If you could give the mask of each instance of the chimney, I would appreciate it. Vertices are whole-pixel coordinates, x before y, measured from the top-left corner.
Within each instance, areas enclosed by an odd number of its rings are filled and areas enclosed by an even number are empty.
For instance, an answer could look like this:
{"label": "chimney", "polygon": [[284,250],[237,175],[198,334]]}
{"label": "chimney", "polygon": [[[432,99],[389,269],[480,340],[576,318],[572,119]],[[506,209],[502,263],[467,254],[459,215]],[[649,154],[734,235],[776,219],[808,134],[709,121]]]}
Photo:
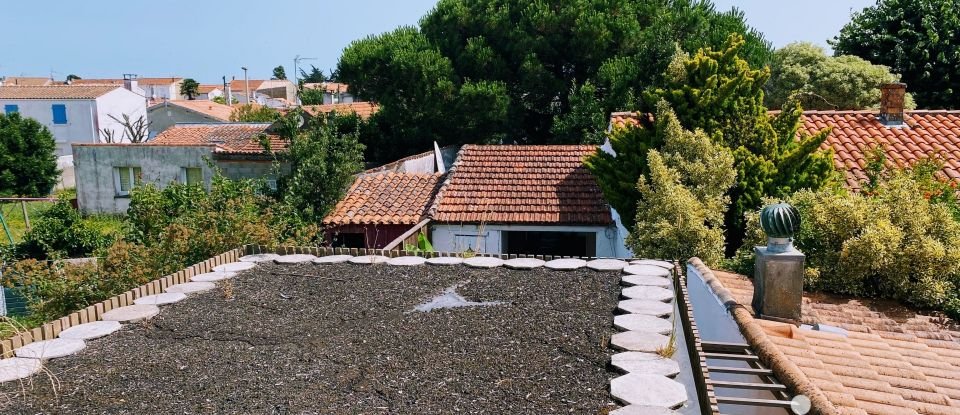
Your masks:
{"label": "chimney", "polygon": [[133,92],[136,92],[135,89],[138,89],[138,74],[123,74],[124,88]]}
{"label": "chimney", "polygon": [[904,106],[906,87],[906,83],[893,83],[889,84],[885,84],[881,86],[880,112],[879,116],[882,123],[887,126],[899,126],[904,124]]}
{"label": "chimney", "polygon": [[793,247],[793,235],[800,229],[800,214],[793,206],[782,202],[764,207],[761,213],[761,227],[768,237],[767,246],[755,246],[756,259],[755,264],[753,307],[758,316],[781,320],[800,321],[803,287],[805,255]]}

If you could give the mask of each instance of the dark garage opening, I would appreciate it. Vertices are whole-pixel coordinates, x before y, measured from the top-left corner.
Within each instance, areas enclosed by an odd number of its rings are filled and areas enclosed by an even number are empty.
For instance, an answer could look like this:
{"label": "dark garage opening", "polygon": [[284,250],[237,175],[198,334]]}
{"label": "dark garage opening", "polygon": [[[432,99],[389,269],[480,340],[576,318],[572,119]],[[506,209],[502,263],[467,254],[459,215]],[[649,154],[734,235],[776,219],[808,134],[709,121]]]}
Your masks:
{"label": "dark garage opening", "polygon": [[365,239],[365,233],[340,233],[335,235],[332,241],[332,247],[355,248],[366,248]]}
{"label": "dark garage opening", "polygon": [[508,254],[523,255],[545,255],[591,257],[596,257],[596,233],[588,232],[555,232],[533,231],[503,231],[504,252]]}

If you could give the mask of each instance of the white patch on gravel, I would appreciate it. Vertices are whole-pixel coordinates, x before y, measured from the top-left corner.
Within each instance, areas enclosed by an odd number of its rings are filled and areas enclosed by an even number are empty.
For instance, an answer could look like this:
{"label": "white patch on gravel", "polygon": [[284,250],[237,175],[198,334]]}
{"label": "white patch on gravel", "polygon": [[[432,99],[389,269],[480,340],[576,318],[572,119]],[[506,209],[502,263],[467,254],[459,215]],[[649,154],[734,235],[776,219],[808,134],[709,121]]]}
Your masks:
{"label": "white patch on gravel", "polygon": [[533,258],[515,258],[503,261],[503,266],[507,268],[524,270],[528,269],[532,269],[544,266],[545,262],[544,260]]}
{"label": "white patch on gravel", "polygon": [[585,260],[579,259],[557,259],[546,262],[544,265],[546,268],[554,270],[574,270],[580,268],[585,267],[587,263]]}
{"label": "white patch on gravel", "polygon": [[586,262],[586,266],[589,268],[598,271],[617,271],[621,270],[629,264],[625,261],[614,259],[597,259]]}
{"label": "white patch on gravel", "polygon": [[436,309],[441,309],[465,307],[492,306],[500,305],[503,303],[498,301],[476,302],[467,300],[455,291],[462,284],[458,284],[447,288],[440,294],[434,297],[430,300],[415,307],[413,311],[425,312],[429,312]]}
{"label": "white patch on gravel", "polygon": [[385,256],[379,255],[367,255],[363,256],[352,257],[349,261],[350,263],[355,264],[365,265],[382,264],[387,262],[390,258]]}

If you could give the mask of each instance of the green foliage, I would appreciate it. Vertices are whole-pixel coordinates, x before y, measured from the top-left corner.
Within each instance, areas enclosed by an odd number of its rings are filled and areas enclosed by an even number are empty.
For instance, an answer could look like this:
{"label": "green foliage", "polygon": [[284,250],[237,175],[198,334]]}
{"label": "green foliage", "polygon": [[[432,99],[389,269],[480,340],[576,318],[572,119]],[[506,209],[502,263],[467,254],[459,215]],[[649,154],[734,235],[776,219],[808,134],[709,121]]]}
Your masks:
{"label": "green foliage", "polygon": [[302,105],[322,105],[324,102],[324,90],[319,88],[301,88],[299,93],[299,97]]}
{"label": "green foliage", "polygon": [[769,77],[769,69],[754,70],[739,54],[745,42],[739,35],[731,35],[725,48],[719,50],[705,49],[690,57],[678,55],[667,71],[664,87],[651,90],[645,94],[647,101],[666,100],[674,109],[682,127],[692,130],[702,130],[716,142],[723,144],[733,152],[737,174],[737,184],[730,192],[732,207],[728,210],[725,221],[727,235],[728,253],[732,254],[742,241],[744,229],[743,213],[759,208],[764,196],[784,196],[800,189],[819,189],[835,178],[831,153],[817,150],[830,132],[825,130],[811,136],[799,131],[802,110],[798,104],[787,108],[775,116],[768,115],[764,100],[763,87]]}
{"label": "green foliage", "polygon": [[[935,170],[924,162],[910,168],[886,170],[869,192],[853,193],[801,190],[786,199],[800,211],[802,222],[800,231],[793,242],[808,257],[805,284],[808,289],[828,291],[852,295],[898,299],[921,307],[948,308],[949,302],[960,294],[960,224],[950,211],[957,205],[953,191],[946,195],[951,201],[941,199],[942,182],[934,176]],[[762,244],[763,236],[757,221],[750,220],[751,243]],[[752,244],[745,244],[739,255],[745,269],[752,258]]]}
{"label": "green foliage", "polygon": [[326,82],[328,79],[326,75],[319,69],[313,65],[311,65],[311,69],[309,73],[304,70],[306,69],[300,69],[300,81],[304,83],[319,83]]}
{"label": "green foliage", "polygon": [[[743,51],[756,66],[767,62],[769,47],[759,34],[747,27],[740,12],[718,13],[710,3],[688,0],[651,0],[555,2],[442,0],[422,21],[419,28],[407,27],[354,42],[345,50],[338,65],[339,79],[349,84],[356,96],[382,105],[372,121],[377,128],[362,140],[378,162],[430,148],[434,140],[441,145],[510,141],[522,143],[594,142],[606,125],[599,120],[629,104],[663,72],[677,47],[691,51],[703,46],[721,46],[731,31],[748,37]],[[401,148],[403,153],[374,153]]]}
{"label": "green foliage", "polygon": [[[863,109],[878,108],[880,99],[880,86],[884,84],[898,82],[901,77],[890,72],[888,67],[871,63],[855,56],[828,57],[822,48],[811,43],[800,42],[790,44],[774,52],[771,67],[771,77],[766,86],[766,103],[769,108],[780,109],[792,99],[798,100],[805,109],[823,110],[844,109]],[[916,108],[911,94],[906,95],[906,108]]]}
{"label": "green foliage", "polygon": [[211,101],[224,105],[231,105],[239,103],[238,99],[234,98],[231,99],[231,104],[226,104],[226,96],[221,95],[223,96],[217,96],[211,99]]}
{"label": "green foliage", "polygon": [[[304,129],[298,130],[289,129],[294,134],[286,133],[291,141],[287,151],[283,156],[289,165],[290,173],[278,179],[278,189],[281,201],[290,208],[286,213],[295,217],[297,221],[304,223],[320,223],[324,217],[337,203],[354,179],[354,175],[363,169],[363,145],[359,143],[358,132],[362,122],[356,114],[341,115],[333,112],[311,119]],[[289,123],[301,115],[297,112],[291,112],[285,121]]]}
{"label": "green foliage", "polygon": [[649,150],[647,158],[650,173],[640,176],[637,185],[639,195],[636,218],[636,225],[627,242],[639,257],[686,259],[697,255],[708,264],[716,263],[723,258],[724,241],[722,228],[723,214],[729,203],[726,193],[735,181],[732,153],[720,144],[714,143],[702,131],[692,132],[684,130],[668,105],[661,101],[656,116],[655,134],[663,144],[662,150]]}
{"label": "green foliage", "polygon": [[901,74],[919,105],[924,108],[960,108],[960,70],[957,64],[960,49],[960,0],[881,0],[875,5],[853,14],[852,19],[831,43],[837,55],[851,55],[860,57],[875,64],[888,66],[895,72]]}
{"label": "green foliage", "polygon": [[60,199],[49,208],[35,217],[32,222],[32,229],[24,235],[23,240],[17,247],[17,254],[22,257],[43,258],[67,258],[86,257],[92,255],[96,250],[108,246],[113,242],[114,236],[104,232],[83,219],[78,211],[72,207],[69,201],[65,199]]}
{"label": "green foliage", "polygon": [[193,100],[199,93],[199,88],[200,84],[195,80],[191,78],[185,78],[181,84],[180,91],[179,90],[180,95],[186,96],[189,100]]}
{"label": "green foliage", "polygon": [[272,79],[277,80],[283,80],[287,79],[286,76],[284,67],[281,65],[282,66],[278,66],[273,69],[273,74]]}
{"label": "green foliage", "polygon": [[246,104],[237,107],[234,109],[229,118],[230,122],[274,122],[279,118],[280,114],[276,109],[256,104]]}
{"label": "green foliage", "polygon": [[30,118],[23,118],[17,112],[9,114],[0,114],[0,197],[20,196],[29,197],[43,197],[49,195],[57,181],[60,173],[57,167],[56,146],[53,136],[42,124]]}

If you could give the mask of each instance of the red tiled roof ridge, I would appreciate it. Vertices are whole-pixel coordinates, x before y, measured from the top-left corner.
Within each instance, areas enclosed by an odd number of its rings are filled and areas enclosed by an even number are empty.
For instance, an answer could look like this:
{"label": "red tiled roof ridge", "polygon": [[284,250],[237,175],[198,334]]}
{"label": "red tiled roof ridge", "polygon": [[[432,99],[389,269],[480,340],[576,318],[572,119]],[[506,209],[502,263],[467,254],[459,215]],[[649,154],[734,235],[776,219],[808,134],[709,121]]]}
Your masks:
{"label": "red tiled roof ridge", "polygon": [[357,176],[347,192],[323,220],[323,224],[336,226],[361,224],[362,225],[389,224],[410,225],[420,222],[426,215],[427,207],[434,196],[441,173],[399,173],[390,171],[373,174],[362,174]]}
{"label": "red tiled roof ridge", "polygon": [[269,123],[226,123],[213,122],[209,123],[183,123],[177,124],[165,130],[148,142],[147,145],[201,145],[205,144],[216,145],[218,154],[243,154],[252,155],[265,153],[259,141],[254,139],[261,134],[266,134],[270,142],[271,150],[278,151],[285,149],[288,143],[277,135],[268,133],[267,129],[273,124]]}

